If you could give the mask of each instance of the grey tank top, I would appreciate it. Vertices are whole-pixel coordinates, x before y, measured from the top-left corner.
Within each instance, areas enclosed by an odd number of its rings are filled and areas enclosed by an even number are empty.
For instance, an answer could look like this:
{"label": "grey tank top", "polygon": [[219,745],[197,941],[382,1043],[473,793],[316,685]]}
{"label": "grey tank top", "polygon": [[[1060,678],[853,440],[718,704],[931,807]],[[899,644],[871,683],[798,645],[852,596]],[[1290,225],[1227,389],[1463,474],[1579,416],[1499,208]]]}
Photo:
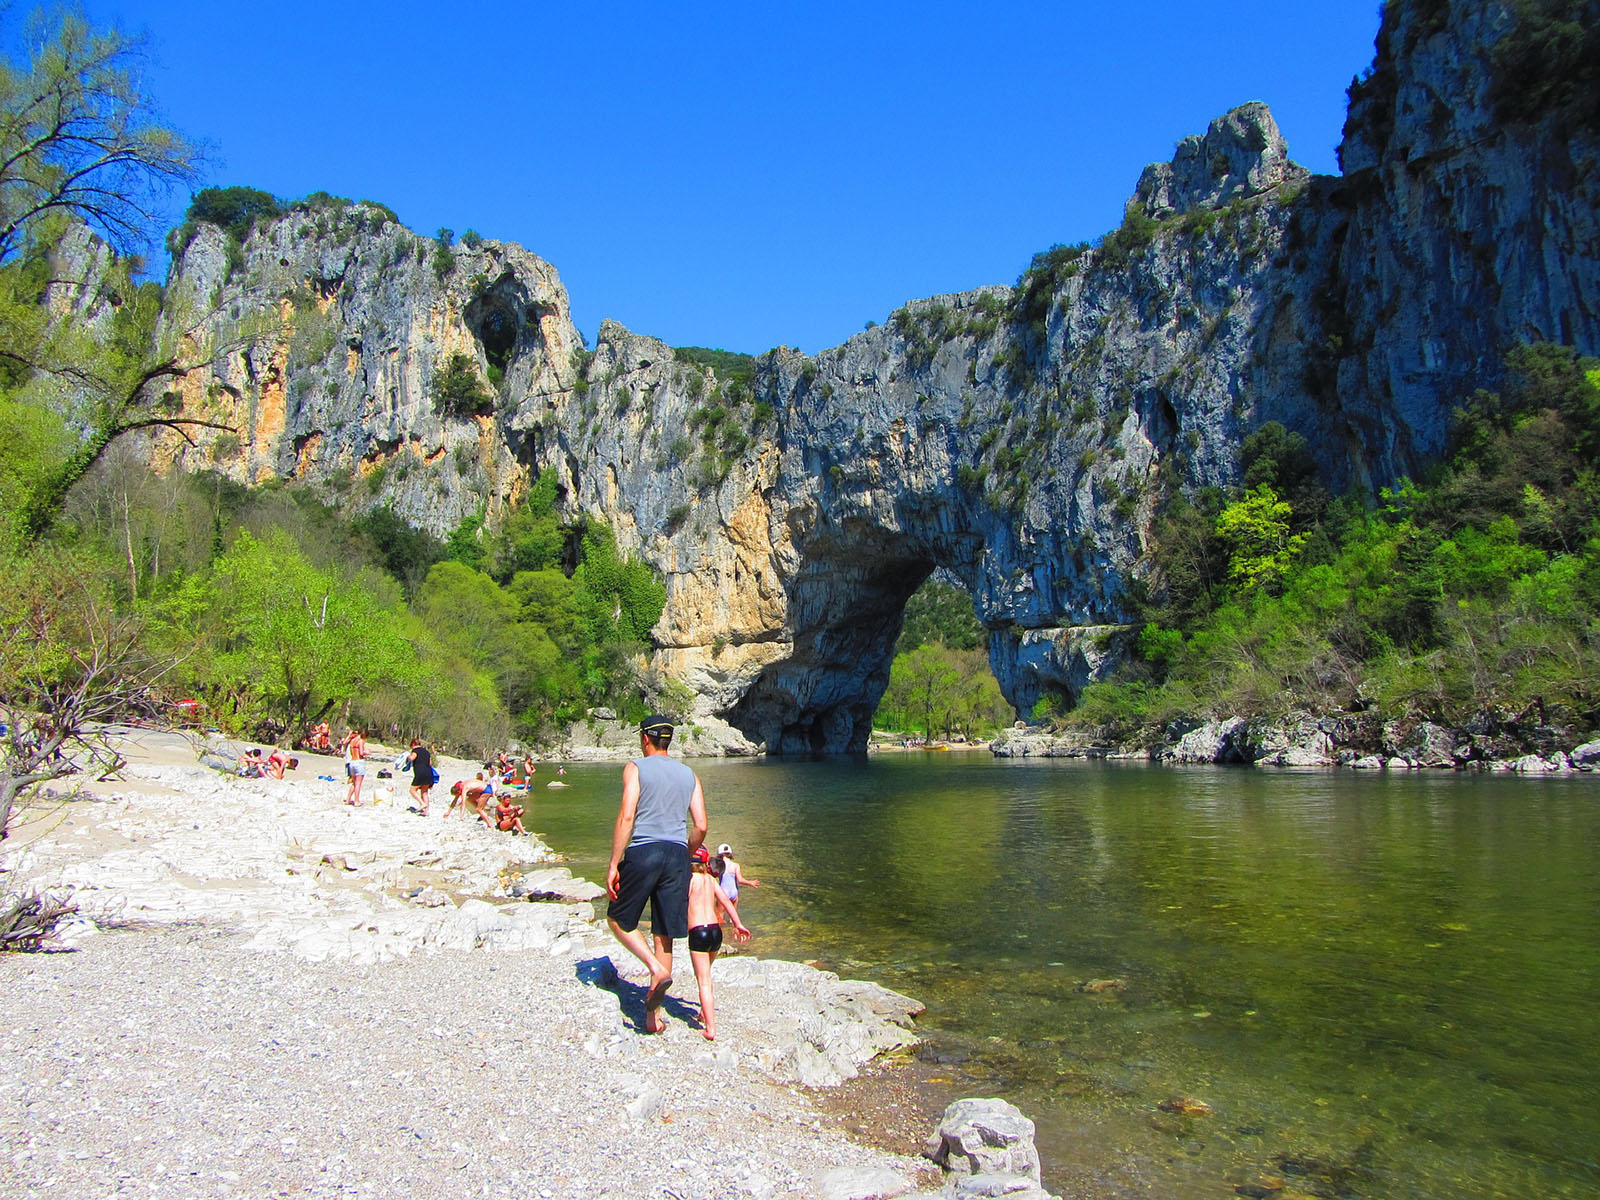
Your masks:
{"label": "grey tank top", "polygon": [[630,845],[646,842],[674,842],[687,845],[687,816],[695,783],[695,776],[692,770],[682,763],[664,755],[653,755],[632,759],[640,775],[640,796]]}

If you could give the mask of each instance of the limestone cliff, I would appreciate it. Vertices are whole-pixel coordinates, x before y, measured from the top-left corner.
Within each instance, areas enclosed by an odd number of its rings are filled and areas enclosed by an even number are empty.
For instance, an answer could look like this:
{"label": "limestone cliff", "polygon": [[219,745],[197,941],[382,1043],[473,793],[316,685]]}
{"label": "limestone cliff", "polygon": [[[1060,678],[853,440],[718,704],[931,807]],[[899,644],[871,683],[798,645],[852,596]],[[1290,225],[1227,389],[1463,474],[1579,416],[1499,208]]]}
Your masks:
{"label": "limestone cliff", "polygon": [[[912,302],[890,320],[812,358],[782,347],[759,358],[749,379],[723,379],[610,322],[586,352],[554,268],[517,247],[486,242],[445,254],[367,205],[290,216],[255,231],[235,255],[221,232],[204,226],[174,264],[168,290],[174,326],[202,314],[192,336],[217,364],[185,382],[181,403],[240,427],[196,449],[158,443],[157,461],[219,466],[241,479],[307,478],[361,506],[388,500],[407,518],[440,534],[483,506],[493,520],[543,467],[558,471],[568,509],[605,517],[625,549],[661,568],[670,596],[656,633],[661,665],[694,688],[702,712],[720,714],[776,752],[862,748],[906,599],[932,570],[943,566],[970,586],[1005,694],[1025,710],[1048,688],[1072,695],[1115,663],[1129,583],[1145,570],[1149,520],[1162,489],[1232,483],[1242,435],[1273,418],[1309,437],[1333,484],[1389,482],[1444,446],[1450,409],[1476,386],[1493,386],[1498,355],[1518,341],[1544,338],[1598,351],[1596,138],[1550,117],[1504,121],[1489,102],[1494,47],[1515,19],[1507,5],[1434,1],[1388,5],[1373,72],[1353,89],[1339,177],[1313,177],[1293,163],[1264,104],[1241,105],[1142,174],[1123,226],[1095,246],[1052,250],[1018,284]],[[443,405],[437,385],[451,354],[468,355],[491,399],[476,412]]]}

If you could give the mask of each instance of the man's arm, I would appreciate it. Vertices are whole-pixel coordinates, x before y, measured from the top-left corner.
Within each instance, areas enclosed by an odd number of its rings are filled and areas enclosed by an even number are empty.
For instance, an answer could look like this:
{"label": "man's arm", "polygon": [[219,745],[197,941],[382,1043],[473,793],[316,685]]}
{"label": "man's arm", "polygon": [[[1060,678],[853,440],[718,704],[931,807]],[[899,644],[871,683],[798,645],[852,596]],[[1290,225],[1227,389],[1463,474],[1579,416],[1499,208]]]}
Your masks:
{"label": "man's arm", "polygon": [[631,839],[640,793],[640,783],[637,765],[631,761],[623,767],[623,786],[620,806],[614,827],[612,853],[606,875],[606,890],[611,899],[617,899],[619,887],[619,864]]}
{"label": "man's arm", "polygon": [[688,839],[688,849],[691,856],[703,844],[708,830],[708,823],[702,786],[696,774],[689,810],[690,824]]}

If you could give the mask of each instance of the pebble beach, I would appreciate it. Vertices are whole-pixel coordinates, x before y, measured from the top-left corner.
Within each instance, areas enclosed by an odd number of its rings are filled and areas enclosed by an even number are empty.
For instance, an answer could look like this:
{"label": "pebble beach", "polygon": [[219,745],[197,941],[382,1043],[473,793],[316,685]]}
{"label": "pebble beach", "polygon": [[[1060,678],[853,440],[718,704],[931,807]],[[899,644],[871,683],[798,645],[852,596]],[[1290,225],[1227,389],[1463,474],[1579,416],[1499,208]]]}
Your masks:
{"label": "pebble beach", "polygon": [[[366,807],[346,807],[339,760],[306,756],[286,780],[239,779],[200,761],[202,745],[182,733],[120,730],[127,766],[118,777],[32,804],[1,848],[0,892],[62,895],[78,910],[60,926],[60,952],[0,954],[0,1196],[49,1198],[206,1196],[827,1198],[936,1194],[948,1182],[912,1141],[888,1149],[846,1137],[828,1090],[913,1047],[916,1000],[807,966],[736,954],[717,961],[718,1041],[701,1036],[692,972],[680,953],[663,1036],[641,1032],[644,972],[596,920],[598,887],[569,875],[546,845],[443,816],[450,780],[470,775],[470,765],[445,759],[430,817],[409,813],[403,786],[369,777]],[[889,1086],[874,1093],[891,1126],[917,1127],[920,1114],[893,1113],[904,1094]]]}

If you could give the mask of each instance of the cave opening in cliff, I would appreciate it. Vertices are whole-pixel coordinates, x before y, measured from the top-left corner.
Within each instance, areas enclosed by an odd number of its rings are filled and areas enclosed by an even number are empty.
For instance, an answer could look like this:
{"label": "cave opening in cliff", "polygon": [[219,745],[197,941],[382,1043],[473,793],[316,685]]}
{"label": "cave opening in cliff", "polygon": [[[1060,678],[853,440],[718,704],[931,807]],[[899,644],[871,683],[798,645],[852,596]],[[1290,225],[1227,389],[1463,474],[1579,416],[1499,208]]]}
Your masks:
{"label": "cave opening in cliff", "polygon": [[[769,753],[786,757],[865,752],[878,712],[892,704],[896,729],[905,729],[906,696],[895,692],[894,663],[902,650],[930,677],[918,681],[926,698],[929,684],[937,676],[933,700],[943,706],[933,722],[936,734],[964,734],[973,720],[946,703],[954,693],[945,685],[952,674],[965,689],[988,680],[984,696],[997,711],[991,720],[1011,718],[988,665],[986,630],[978,623],[965,582],[932,559],[879,539],[870,547],[840,545],[803,568],[792,586],[790,612],[795,635],[789,656],[765,669],[727,714],[728,721],[765,745]],[[918,716],[918,728],[930,722]]]}
{"label": "cave opening in cliff", "polygon": [[900,631],[890,664],[889,680],[873,718],[874,732],[899,734],[903,740],[966,742],[1016,716],[1003,696],[987,653],[988,632],[978,619],[970,591],[955,574],[941,569],[930,575],[905,603]]}
{"label": "cave opening in cliff", "polygon": [[480,288],[463,312],[464,321],[483,349],[485,360],[493,373],[503,376],[516,355],[525,327],[537,332],[537,323],[523,321],[520,289],[513,278],[504,277],[492,285]]}

